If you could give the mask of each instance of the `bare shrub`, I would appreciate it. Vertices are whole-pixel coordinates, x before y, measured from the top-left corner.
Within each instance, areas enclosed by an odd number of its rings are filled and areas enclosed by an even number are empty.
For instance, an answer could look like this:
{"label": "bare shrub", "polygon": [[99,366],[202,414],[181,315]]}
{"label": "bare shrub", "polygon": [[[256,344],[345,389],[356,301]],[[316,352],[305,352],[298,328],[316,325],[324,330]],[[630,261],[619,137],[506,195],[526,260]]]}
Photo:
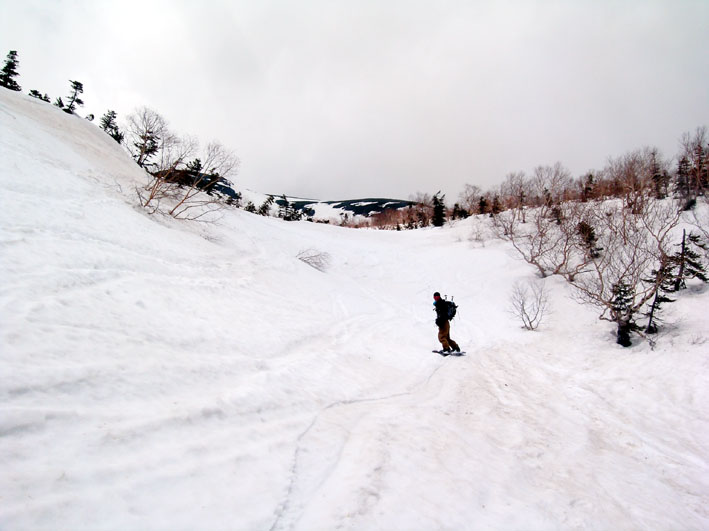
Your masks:
{"label": "bare shrub", "polygon": [[544,206],[532,209],[527,213],[528,223],[523,225],[519,209],[508,210],[498,215],[494,220],[497,236],[504,240],[509,241],[526,262],[535,266],[542,278],[557,273],[571,280],[582,271],[590,258],[579,244],[580,239],[578,224],[584,219],[586,207],[582,203],[567,202],[551,207]]}
{"label": "bare shrub", "polygon": [[197,221],[212,220],[213,214],[226,208],[227,203],[218,195],[212,194],[214,186],[219,183],[232,184],[225,178],[237,172],[239,160],[236,154],[215,141],[208,144],[203,158],[194,160],[192,164],[199,163],[193,168],[187,161],[198,152],[198,142],[189,136],[182,139],[170,135],[171,140],[160,145],[157,151],[158,161],[154,166],[159,169],[153,173],[151,182],[145,188],[136,190],[141,204],[152,213],[161,212],[178,219]]}
{"label": "bare shrub", "polygon": [[518,281],[513,286],[509,301],[509,312],[521,320],[526,330],[536,330],[547,313],[549,305],[548,296],[548,291],[542,279],[534,281],[529,281],[524,284]]}
{"label": "bare shrub", "polygon": [[298,259],[321,272],[325,272],[330,266],[331,260],[329,253],[310,248],[299,252],[297,256]]}

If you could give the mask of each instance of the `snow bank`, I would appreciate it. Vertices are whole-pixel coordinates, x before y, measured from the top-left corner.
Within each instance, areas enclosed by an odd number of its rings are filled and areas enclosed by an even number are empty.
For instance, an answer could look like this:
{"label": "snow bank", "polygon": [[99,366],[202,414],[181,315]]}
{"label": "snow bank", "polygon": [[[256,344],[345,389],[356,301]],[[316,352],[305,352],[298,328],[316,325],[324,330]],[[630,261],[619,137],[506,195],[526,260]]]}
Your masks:
{"label": "snow bank", "polygon": [[[615,345],[612,327],[597,321],[594,310],[571,301],[565,284],[549,278],[554,312],[535,334],[524,332],[506,310],[510,284],[533,274],[503,243],[486,238],[485,219],[469,219],[449,228],[402,232],[358,231],[309,223],[289,223],[232,210],[217,224],[193,224],[146,215],[136,204],[134,188],[146,178],[110,137],[90,123],[31,98],[0,89],[0,359],[3,375],[0,385],[0,529],[502,529],[679,529],[707,529],[709,432],[706,421],[708,360],[707,292],[697,286],[666,310],[669,326],[654,351],[643,342],[628,350]],[[451,333],[469,354],[460,358],[442,358],[430,352],[437,344],[430,296],[435,290],[454,296],[461,307]],[[323,273],[296,258],[306,248],[330,254],[331,266]]]}

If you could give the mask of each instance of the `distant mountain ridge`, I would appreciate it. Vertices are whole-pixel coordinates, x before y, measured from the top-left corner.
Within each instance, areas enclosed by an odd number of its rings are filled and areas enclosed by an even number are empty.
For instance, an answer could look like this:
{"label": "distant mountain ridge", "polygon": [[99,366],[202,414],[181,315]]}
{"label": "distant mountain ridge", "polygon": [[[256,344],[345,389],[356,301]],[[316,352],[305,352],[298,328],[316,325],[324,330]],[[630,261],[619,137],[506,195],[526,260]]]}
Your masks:
{"label": "distant mountain ridge", "polygon": [[[361,216],[368,217],[388,209],[394,209],[407,208],[415,203],[411,201],[387,198],[368,198],[344,200],[332,201],[324,201],[304,199],[289,198],[292,207],[307,214],[308,210],[316,211],[316,205],[328,205],[334,209],[337,209],[354,216]],[[283,200],[276,198],[275,203],[279,205],[283,205]]]}
{"label": "distant mountain ridge", "polygon": [[[306,216],[321,220],[338,219],[345,215],[351,218],[356,216],[369,217],[388,209],[398,209],[407,208],[415,203],[414,201],[389,198],[374,197],[340,200],[323,200],[286,195],[285,198],[288,202],[290,207]],[[238,190],[242,195],[242,205],[251,202],[257,207],[267,199],[270,195],[246,189]],[[271,194],[274,198],[274,208],[281,208],[285,206],[282,194]]]}

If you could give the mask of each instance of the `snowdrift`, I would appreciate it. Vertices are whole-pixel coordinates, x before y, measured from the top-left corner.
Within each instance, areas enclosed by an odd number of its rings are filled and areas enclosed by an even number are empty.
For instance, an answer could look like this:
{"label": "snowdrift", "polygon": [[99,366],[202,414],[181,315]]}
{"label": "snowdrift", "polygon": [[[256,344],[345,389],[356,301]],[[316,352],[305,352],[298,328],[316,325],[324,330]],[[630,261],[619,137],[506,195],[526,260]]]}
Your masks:
{"label": "snowdrift", "polygon": [[[0,529],[706,529],[709,525],[708,341],[707,292],[697,285],[666,311],[669,323],[655,350],[641,340],[631,350],[615,346],[612,326],[599,322],[593,309],[573,303],[563,282],[549,278],[553,312],[536,333],[524,332],[506,309],[511,284],[534,274],[506,245],[489,237],[485,219],[470,219],[447,228],[405,232],[359,231],[304,222],[289,223],[230,209],[217,224],[188,223],[146,214],[137,204],[135,189],[147,178],[115,142],[93,124],[34,99],[0,89],[0,457]],[[431,296],[434,291],[454,296],[460,308],[451,334],[469,354],[459,358],[438,357]],[[329,266],[322,272],[297,258],[305,250],[329,256]]]}

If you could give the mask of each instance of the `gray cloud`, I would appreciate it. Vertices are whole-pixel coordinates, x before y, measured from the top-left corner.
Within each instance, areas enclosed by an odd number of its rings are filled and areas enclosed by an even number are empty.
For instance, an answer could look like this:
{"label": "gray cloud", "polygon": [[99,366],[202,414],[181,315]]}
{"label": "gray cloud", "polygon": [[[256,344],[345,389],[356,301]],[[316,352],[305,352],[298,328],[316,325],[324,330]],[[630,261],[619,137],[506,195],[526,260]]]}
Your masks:
{"label": "gray cloud", "polygon": [[1,0],[3,16],[0,26],[3,48],[19,50],[21,82],[25,92],[34,87],[55,97],[67,92],[69,78],[84,82],[86,111],[99,115],[111,107],[124,116],[138,105],[148,105],[163,114],[177,131],[195,135],[204,143],[215,137],[238,152],[243,162],[238,184],[260,191],[326,198],[382,195],[404,197],[416,191],[444,191],[453,199],[466,182],[486,188],[500,182],[507,173],[561,161],[576,175],[602,166],[607,158],[644,145],[656,145],[667,157],[676,154],[678,136],[708,122],[709,67],[705,44],[709,3],[702,1],[399,2],[277,1],[266,2],[182,1],[13,2]]}

